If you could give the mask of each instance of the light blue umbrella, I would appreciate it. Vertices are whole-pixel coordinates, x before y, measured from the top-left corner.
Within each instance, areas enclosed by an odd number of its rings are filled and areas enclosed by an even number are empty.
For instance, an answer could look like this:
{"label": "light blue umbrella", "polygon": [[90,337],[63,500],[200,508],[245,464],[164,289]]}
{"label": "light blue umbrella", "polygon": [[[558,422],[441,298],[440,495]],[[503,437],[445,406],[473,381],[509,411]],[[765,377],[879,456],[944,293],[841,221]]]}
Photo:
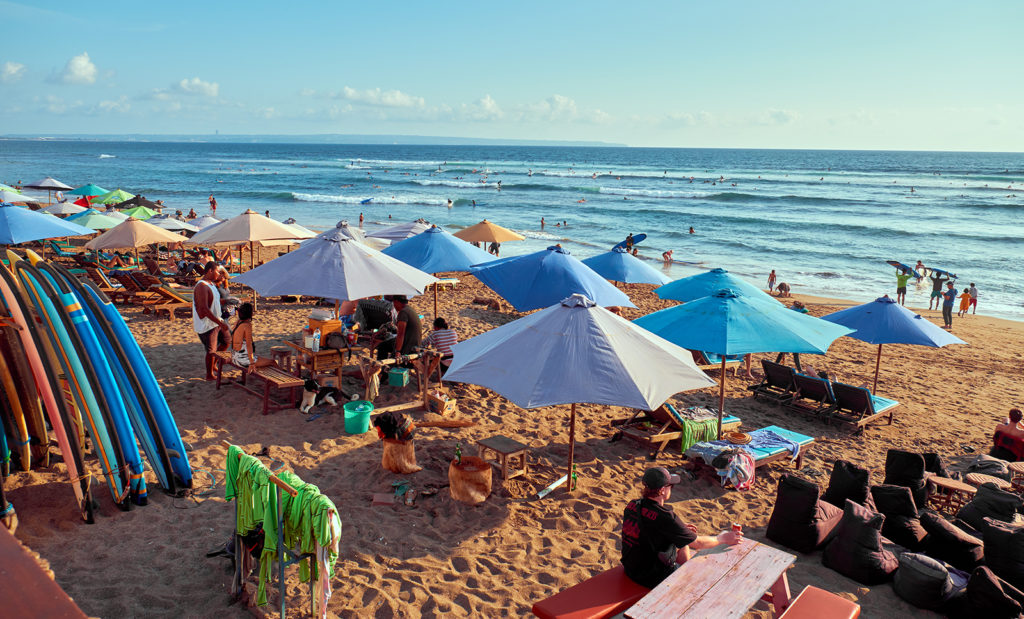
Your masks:
{"label": "light blue umbrella", "polygon": [[619,248],[582,260],[582,262],[603,277],[614,282],[633,283],[642,283],[662,285],[668,284],[671,280],[665,275],[623,249]]}
{"label": "light blue umbrella", "polygon": [[637,319],[635,323],[686,349],[708,351],[722,355],[721,378],[719,400],[719,421],[721,422],[724,400],[726,355],[742,355],[761,352],[817,353],[824,354],[835,339],[853,332],[849,328],[789,309],[777,302],[765,300],[762,296],[746,296],[730,289],[724,289],[702,298],[652,313]]}
{"label": "light blue umbrella", "polygon": [[935,347],[941,347],[952,344],[967,344],[964,341],[901,305],[886,295],[871,302],[846,309],[824,316],[824,320],[856,330],[849,337],[873,344],[878,344],[878,349],[872,394],[876,391],[883,344],[908,344]]}
{"label": "light blue umbrella", "polygon": [[660,298],[679,301],[684,303],[710,295],[719,290],[728,289],[748,296],[768,298],[775,300],[772,296],[755,286],[721,268],[716,268],[709,271],[677,280],[653,290]]}
{"label": "light blue umbrella", "polygon": [[78,187],[73,190],[65,192],[71,194],[87,196],[96,196],[103,195],[110,192],[92,183]]}
{"label": "light blue umbrella", "polygon": [[52,238],[93,234],[95,230],[75,224],[48,214],[44,214],[0,203],[0,244],[11,245],[32,241]]}
{"label": "light blue umbrella", "polygon": [[110,216],[95,209],[90,208],[69,217],[64,220],[83,226],[87,226],[96,230],[106,230],[114,227],[121,223],[120,219]]}
{"label": "light blue umbrella", "polygon": [[506,300],[518,311],[523,312],[550,306],[573,294],[583,294],[601,306],[616,306],[635,307],[628,296],[570,254],[558,244],[534,253],[496,260],[472,268],[472,274]]}

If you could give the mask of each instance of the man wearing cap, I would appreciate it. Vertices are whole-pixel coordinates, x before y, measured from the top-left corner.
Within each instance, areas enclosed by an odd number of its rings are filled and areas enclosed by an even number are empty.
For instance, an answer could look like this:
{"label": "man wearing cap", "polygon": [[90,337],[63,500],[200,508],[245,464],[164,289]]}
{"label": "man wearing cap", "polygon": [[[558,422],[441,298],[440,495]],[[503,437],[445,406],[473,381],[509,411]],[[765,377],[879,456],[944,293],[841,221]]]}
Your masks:
{"label": "man wearing cap", "polygon": [[690,558],[691,551],[714,547],[720,544],[738,545],[743,539],[742,531],[725,531],[715,536],[698,536],[696,526],[683,523],[664,503],[669,498],[672,486],[680,482],[680,476],[671,474],[664,466],[647,469],[643,476],[642,498],[633,500],[625,507],[622,528],[622,562],[625,572],[632,580],[645,587],[654,588],[680,565]]}
{"label": "man wearing cap", "polygon": [[403,295],[396,295],[392,297],[392,302],[397,315],[396,321],[397,337],[381,343],[377,348],[378,359],[382,360],[394,353],[408,355],[414,352],[421,342],[422,332],[422,326],[417,312],[409,303],[407,298]]}

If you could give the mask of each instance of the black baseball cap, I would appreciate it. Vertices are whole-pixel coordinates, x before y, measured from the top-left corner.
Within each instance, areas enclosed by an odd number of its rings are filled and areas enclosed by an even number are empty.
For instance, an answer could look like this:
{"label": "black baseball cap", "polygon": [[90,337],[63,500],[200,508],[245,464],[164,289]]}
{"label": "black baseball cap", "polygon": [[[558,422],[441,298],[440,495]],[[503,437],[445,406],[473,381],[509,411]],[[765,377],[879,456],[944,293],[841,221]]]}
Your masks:
{"label": "black baseball cap", "polygon": [[642,479],[645,486],[650,489],[655,490],[659,489],[665,486],[680,484],[681,478],[677,475],[671,474],[665,467],[653,467],[645,471]]}

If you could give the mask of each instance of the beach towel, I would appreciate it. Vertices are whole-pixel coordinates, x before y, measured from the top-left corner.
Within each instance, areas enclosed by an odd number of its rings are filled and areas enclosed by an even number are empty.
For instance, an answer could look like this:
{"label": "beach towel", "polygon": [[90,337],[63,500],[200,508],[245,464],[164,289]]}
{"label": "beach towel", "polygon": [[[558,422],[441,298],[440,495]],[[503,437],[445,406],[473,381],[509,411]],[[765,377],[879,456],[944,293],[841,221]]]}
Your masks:
{"label": "beach towel", "polygon": [[745,450],[741,450],[731,457],[725,469],[718,470],[718,474],[722,477],[721,482],[724,487],[727,482],[731,482],[736,490],[747,490],[753,485],[755,478],[756,465],[753,456]]}
{"label": "beach towel", "polygon": [[695,420],[683,419],[681,423],[682,428],[681,443],[681,450],[684,452],[692,446],[701,442],[712,441],[718,438],[718,422],[717,418],[709,418],[711,419]]}

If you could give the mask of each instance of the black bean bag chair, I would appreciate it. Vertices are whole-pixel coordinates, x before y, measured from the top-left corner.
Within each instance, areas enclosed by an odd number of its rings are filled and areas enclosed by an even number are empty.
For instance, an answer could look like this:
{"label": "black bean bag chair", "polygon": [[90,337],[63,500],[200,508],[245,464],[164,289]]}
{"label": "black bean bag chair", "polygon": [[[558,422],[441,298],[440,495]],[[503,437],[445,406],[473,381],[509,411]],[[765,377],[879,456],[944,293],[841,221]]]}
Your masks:
{"label": "black bean bag chair", "polygon": [[843,510],[819,499],[819,489],[817,485],[809,481],[793,475],[783,475],[778,484],[776,501],[767,526],[766,537],[789,548],[804,553],[810,553],[824,545],[843,516]]}
{"label": "black bean bag chair", "polygon": [[983,535],[987,527],[986,518],[1006,522],[1013,522],[1016,514],[1024,510],[1024,502],[1019,495],[999,489],[994,483],[985,483],[980,486],[971,502],[961,508],[956,517]]}
{"label": "black bean bag chair", "polygon": [[841,509],[845,509],[845,503],[847,499],[864,506],[869,499],[870,473],[867,469],[861,468],[845,460],[837,460],[834,465],[827,488],[821,499]]}
{"label": "black bean bag chair", "polygon": [[937,453],[932,452],[923,454],[923,457],[925,461],[925,471],[941,477],[949,478],[950,476],[942,461],[940,456]]}
{"label": "black bean bag chair", "polygon": [[880,584],[889,580],[898,567],[897,555],[883,547],[881,531],[885,516],[847,499],[843,516],[832,540],[825,548],[822,559],[824,565],[856,581],[866,585]]}
{"label": "black bean bag chair", "polygon": [[1024,525],[1016,525],[987,518],[987,526],[984,533],[985,555],[985,563],[995,574],[1015,587],[1024,589]]}
{"label": "black bean bag chair", "polygon": [[1008,465],[1011,460],[980,454],[975,459],[966,469],[965,474],[978,473],[993,476],[1007,481],[1011,481],[1011,474],[1009,470]]}
{"label": "black bean bag chair", "polygon": [[910,489],[903,486],[891,485],[877,485],[870,488],[876,511],[884,515],[885,519],[882,528],[882,535],[895,543],[912,551],[917,551],[923,548],[927,532],[922,526],[918,517],[918,511]]}
{"label": "black bean bag chair", "polygon": [[903,486],[911,490],[916,505],[925,506],[926,492],[925,458],[920,454],[894,449],[889,449],[886,456],[884,484]]}
{"label": "black bean bag chair", "polygon": [[898,596],[920,608],[939,609],[954,592],[954,584],[944,563],[926,555],[907,552],[899,556],[899,569],[894,573],[893,587]]}
{"label": "black bean bag chair", "polygon": [[1024,593],[998,577],[987,567],[982,566],[975,569],[971,576],[963,595],[952,598],[942,611],[952,619],[1017,619],[1024,610]]}
{"label": "black bean bag chair", "polygon": [[959,569],[969,572],[981,564],[984,558],[984,549],[982,540],[967,533],[946,520],[934,511],[928,510],[921,510],[920,521],[922,526],[928,534],[924,544],[924,553],[936,559],[946,562]]}

